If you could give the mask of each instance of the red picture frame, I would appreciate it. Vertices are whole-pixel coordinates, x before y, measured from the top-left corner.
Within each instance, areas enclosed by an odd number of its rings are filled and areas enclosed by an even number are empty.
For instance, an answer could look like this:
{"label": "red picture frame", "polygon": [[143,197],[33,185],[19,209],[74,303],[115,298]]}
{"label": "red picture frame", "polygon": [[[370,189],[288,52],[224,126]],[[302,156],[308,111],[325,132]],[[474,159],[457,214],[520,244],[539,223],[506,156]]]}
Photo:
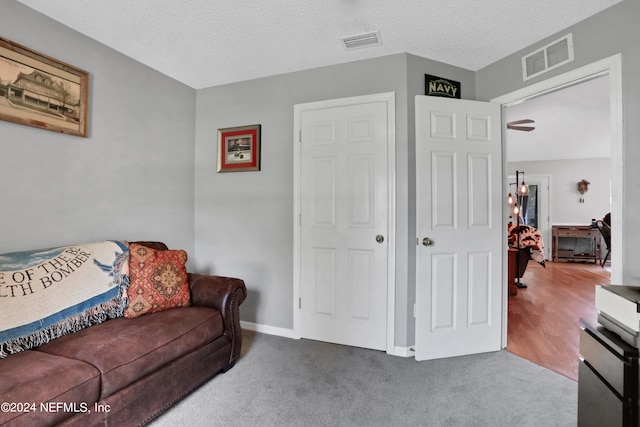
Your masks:
{"label": "red picture frame", "polygon": [[254,125],[225,128],[218,129],[218,147],[217,172],[260,171],[260,154],[261,124]]}

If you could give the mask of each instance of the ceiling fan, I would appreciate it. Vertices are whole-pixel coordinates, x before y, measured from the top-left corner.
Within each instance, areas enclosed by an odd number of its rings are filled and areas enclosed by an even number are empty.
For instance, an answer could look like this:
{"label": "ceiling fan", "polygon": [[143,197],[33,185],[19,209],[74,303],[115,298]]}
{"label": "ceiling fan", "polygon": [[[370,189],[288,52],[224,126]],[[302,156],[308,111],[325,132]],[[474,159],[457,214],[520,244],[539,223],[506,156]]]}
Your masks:
{"label": "ceiling fan", "polygon": [[535,127],[531,126],[522,126],[520,125],[526,124],[530,124],[535,123],[534,120],[528,119],[524,119],[522,120],[512,121],[507,123],[507,128],[509,129],[523,131],[531,131],[535,129]]}

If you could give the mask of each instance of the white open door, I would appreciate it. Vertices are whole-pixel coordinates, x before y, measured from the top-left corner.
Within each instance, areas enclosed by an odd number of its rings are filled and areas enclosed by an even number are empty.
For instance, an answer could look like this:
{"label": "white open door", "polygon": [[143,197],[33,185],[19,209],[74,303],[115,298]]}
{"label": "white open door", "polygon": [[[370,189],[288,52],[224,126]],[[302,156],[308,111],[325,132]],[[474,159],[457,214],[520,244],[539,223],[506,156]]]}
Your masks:
{"label": "white open door", "polygon": [[500,105],[491,103],[422,96],[416,98],[416,145],[417,229],[418,237],[416,285],[416,360],[422,360],[501,350],[503,298],[502,253],[506,235],[502,222],[501,123]]}

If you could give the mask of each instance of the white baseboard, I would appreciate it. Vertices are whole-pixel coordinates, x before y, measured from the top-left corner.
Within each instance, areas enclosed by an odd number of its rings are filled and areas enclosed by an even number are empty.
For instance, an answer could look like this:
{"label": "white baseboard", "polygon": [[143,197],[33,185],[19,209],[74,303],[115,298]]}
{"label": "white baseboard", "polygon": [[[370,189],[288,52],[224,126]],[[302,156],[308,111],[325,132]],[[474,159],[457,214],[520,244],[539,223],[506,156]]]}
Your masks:
{"label": "white baseboard", "polygon": [[393,355],[400,357],[413,357],[415,356],[415,352],[412,347],[402,347],[396,346],[395,348],[394,346],[394,351]]}
{"label": "white baseboard", "polygon": [[296,336],[293,330],[254,323],[240,320],[241,328],[257,332],[289,338],[294,339],[299,339],[300,337]]}
{"label": "white baseboard", "polygon": [[[295,339],[300,339],[291,328],[289,329],[276,327],[244,321],[240,321],[241,328],[244,329],[261,333]],[[403,347],[395,346],[392,353],[387,353],[391,355],[401,357],[414,357],[415,353],[412,347]]]}

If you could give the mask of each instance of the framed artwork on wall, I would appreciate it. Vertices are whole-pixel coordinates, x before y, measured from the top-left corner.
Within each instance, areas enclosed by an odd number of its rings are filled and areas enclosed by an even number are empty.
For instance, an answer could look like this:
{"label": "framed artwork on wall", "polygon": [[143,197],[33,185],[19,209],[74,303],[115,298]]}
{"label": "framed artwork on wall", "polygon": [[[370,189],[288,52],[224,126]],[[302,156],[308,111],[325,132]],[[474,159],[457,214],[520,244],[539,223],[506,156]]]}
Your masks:
{"label": "framed artwork on wall", "polygon": [[87,137],[88,82],[89,76],[87,72],[8,40],[0,37],[0,119],[11,122],[77,136]]}
{"label": "framed artwork on wall", "polygon": [[257,124],[253,125],[225,128],[218,129],[218,147],[217,172],[260,171],[260,163],[261,125]]}
{"label": "framed artwork on wall", "polygon": [[425,74],[425,95],[431,96],[435,96],[459,99],[461,98],[461,83],[450,79],[445,79],[441,77]]}

